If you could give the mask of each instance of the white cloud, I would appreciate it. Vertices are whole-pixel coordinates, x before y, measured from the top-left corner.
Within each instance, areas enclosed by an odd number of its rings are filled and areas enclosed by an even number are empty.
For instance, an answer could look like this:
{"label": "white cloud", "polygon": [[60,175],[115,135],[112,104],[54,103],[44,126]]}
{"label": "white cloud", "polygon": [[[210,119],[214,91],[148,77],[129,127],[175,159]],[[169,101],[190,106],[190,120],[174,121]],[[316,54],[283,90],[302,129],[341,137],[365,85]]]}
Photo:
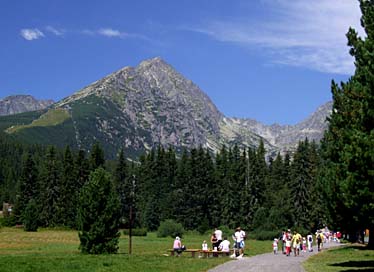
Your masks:
{"label": "white cloud", "polygon": [[51,26],[46,26],[45,29],[49,32],[57,36],[63,36],[65,32],[64,30],[60,30],[55,28]]}
{"label": "white cloud", "polygon": [[108,37],[117,37],[121,38],[126,36],[127,34],[118,30],[117,30],[110,28],[102,28],[97,31],[97,32],[100,36],[101,35]]}
{"label": "white cloud", "polygon": [[35,40],[41,38],[45,36],[43,32],[36,28],[32,29],[21,29],[20,34],[23,38],[29,41]]}
{"label": "white cloud", "polygon": [[219,41],[236,43],[249,48],[260,48],[264,54],[270,57],[272,63],[304,67],[323,72],[343,74],[352,74],[354,70],[353,59],[348,53],[346,34],[350,26],[359,31],[360,35],[364,35],[360,25],[360,13],[358,1],[346,0],[296,0],[292,1],[286,0],[262,0],[263,8],[270,14],[260,17],[268,19],[250,18],[243,18],[228,20],[218,20],[210,21],[197,27],[189,27],[189,30],[195,31],[210,36]]}

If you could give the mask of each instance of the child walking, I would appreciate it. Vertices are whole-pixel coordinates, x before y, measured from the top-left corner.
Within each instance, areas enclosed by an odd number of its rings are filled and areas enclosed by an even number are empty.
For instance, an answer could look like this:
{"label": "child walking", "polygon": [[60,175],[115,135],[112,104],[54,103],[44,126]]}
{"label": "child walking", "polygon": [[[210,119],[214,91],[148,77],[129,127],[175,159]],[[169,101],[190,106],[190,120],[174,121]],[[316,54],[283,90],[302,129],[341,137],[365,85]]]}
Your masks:
{"label": "child walking", "polygon": [[273,245],[272,243],[273,249],[274,254],[277,254],[278,248],[278,239],[276,238],[274,238]]}
{"label": "child walking", "polygon": [[302,246],[303,252],[306,252],[307,244],[306,238],[304,236],[302,239]]}
{"label": "child walking", "polygon": [[288,237],[287,241],[286,239],[286,256],[290,256],[291,248],[291,237]]}

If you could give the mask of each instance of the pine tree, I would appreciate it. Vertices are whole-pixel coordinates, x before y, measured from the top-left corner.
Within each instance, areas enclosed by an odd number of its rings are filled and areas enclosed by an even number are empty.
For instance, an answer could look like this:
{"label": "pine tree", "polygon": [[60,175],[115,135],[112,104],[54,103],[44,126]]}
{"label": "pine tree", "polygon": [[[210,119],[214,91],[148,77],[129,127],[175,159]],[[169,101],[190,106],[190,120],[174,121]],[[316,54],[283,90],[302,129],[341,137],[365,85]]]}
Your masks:
{"label": "pine tree", "polygon": [[355,65],[356,69],[354,74],[347,83],[343,83],[339,86],[333,81],[332,85],[333,101],[333,111],[329,121],[329,128],[324,138],[323,152],[329,175],[326,176],[325,184],[326,190],[339,195],[340,199],[336,199],[331,193],[327,193],[335,202],[333,208],[341,217],[345,228],[353,232],[362,228],[370,229],[369,246],[374,248],[374,208],[372,204],[374,200],[374,158],[373,154],[374,146],[374,69],[373,61],[374,43],[374,2],[370,0],[360,0],[360,6],[362,14],[361,23],[367,35],[365,39],[361,38],[355,30],[350,28],[347,34],[350,53],[355,59]]}
{"label": "pine tree", "polygon": [[90,154],[90,160],[89,158],[90,164],[90,170],[92,171],[100,167],[103,167],[105,162],[104,150],[102,148],[100,144],[101,143],[95,142],[93,146],[92,147]]}
{"label": "pine tree", "polygon": [[94,254],[113,253],[117,253],[120,233],[119,232],[119,220],[120,216],[119,209],[119,199],[115,190],[114,185],[109,174],[103,169],[100,167],[90,174],[89,181],[83,186],[80,197],[80,202],[78,211],[79,225],[79,229],[80,249],[82,253]]}
{"label": "pine tree", "polygon": [[55,147],[50,146],[47,151],[43,162],[40,174],[40,191],[41,211],[40,218],[42,226],[51,227],[61,225],[63,219],[60,217],[61,203],[60,199],[61,195],[61,183],[60,179],[61,167],[59,160],[57,158],[57,152]]}
{"label": "pine tree", "polygon": [[77,172],[75,168],[74,160],[73,155],[70,150],[69,146],[67,146],[64,153],[62,166],[63,170],[62,176],[60,180],[61,182],[60,186],[59,211],[59,215],[61,219],[61,224],[72,228],[76,227],[77,204],[78,204],[76,195],[79,194],[80,187],[78,185],[78,181]]}
{"label": "pine tree", "polygon": [[23,222],[23,215],[28,204],[30,200],[34,199],[35,201],[39,199],[38,182],[38,171],[32,156],[29,151],[24,157],[23,161],[21,174],[20,176],[18,190],[16,202],[14,212],[16,218],[16,222],[20,224]]}

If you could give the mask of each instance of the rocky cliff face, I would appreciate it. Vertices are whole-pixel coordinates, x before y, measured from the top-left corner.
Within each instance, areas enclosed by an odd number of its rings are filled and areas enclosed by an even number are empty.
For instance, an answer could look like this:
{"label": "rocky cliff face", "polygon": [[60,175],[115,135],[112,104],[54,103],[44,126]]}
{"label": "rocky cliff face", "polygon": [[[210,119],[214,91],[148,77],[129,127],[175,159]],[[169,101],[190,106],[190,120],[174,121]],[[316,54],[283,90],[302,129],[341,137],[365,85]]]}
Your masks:
{"label": "rocky cliff face", "polygon": [[[331,109],[331,102],[321,107],[310,117],[304,121],[294,126],[264,125],[254,120],[231,118],[225,117],[216,107],[205,93],[191,81],[185,78],[168,64],[159,58],[155,58],[141,62],[137,67],[126,67],[97,81],[52,106],[57,109],[62,107],[71,117],[55,127],[58,137],[57,145],[68,144],[88,150],[95,141],[100,141],[105,149],[107,156],[114,158],[120,148],[124,148],[128,155],[135,157],[147,150],[158,145],[171,146],[178,150],[201,146],[216,152],[224,145],[229,146],[237,144],[241,147],[257,147],[262,139],[269,155],[274,155],[278,152],[292,151],[299,142],[307,137],[311,140],[320,140],[326,125],[325,119]],[[51,125],[33,131],[34,138],[40,132],[40,138],[53,134],[54,129]],[[24,129],[14,129],[18,133]],[[36,129],[30,126],[26,129]],[[24,130],[23,135],[27,134]]]}
{"label": "rocky cliff face", "polygon": [[37,110],[44,109],[53,104],[55,102],[52,100],[38,100],[33,97],[29,95],[12,95],[14,96],[9,96],[2,99],[0,99],[0,116],[9,115],[20,113]]}
{"label": "rocky cliff face", "polygon": [[328,125],[326,118],[331,114],[332,106],[332,102],[328,102],[320,107],[305,120],[295,125],[281,125],[277,124],[269,125],[265,125],[252,119],[232,119],[242,127],[259,135],[267,141],[274,149],[283,152],[292,151],[297,145],[299,141],[305,140],[307,137],[310,141],[314,140],[318,142],[322,139],[324,132]]}

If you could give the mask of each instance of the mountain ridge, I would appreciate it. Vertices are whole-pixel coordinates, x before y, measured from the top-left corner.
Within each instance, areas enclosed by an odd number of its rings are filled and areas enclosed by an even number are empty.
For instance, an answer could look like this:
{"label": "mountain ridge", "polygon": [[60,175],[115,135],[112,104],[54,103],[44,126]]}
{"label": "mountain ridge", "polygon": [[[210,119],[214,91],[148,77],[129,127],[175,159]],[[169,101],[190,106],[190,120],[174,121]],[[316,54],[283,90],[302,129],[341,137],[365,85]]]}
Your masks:
{"label": "mountain ridge", "polygon": [[[110,157],[114,157],[119,148],[125,148],[129,154],[137,155],[158,145],[175,147],[177,151],[200,146],[207,148],[214,152],[218,151],[223,145],[230,146],[237,144],[243,147],[257,147],[261,139],[270,155],[292,151],[299,141],[307,137],[311,140],[320,140],[326,127],[325,119],[331,109],[331,104],[323,105],[307,119],[293,126],[289,125],[282,126],[275,124],[269,126],[248,118],[230,118],[221,113],[208,96],[194,83],[175,70],[174,68],[159,57],[143,61],[136,67],[126,66],[90,84],[78,91],[52,105],[52,109],[64,109],[71,117],[65,123],[67,135],[71,135],[67,141],[80,148],[88,150],[95,141],[100,141],[110,153]],[[36,128],[28,128],[22,131],[27,136],[27,129],[31,130]],[[38,133],[43,134],[43,128],[39,128]]]}

